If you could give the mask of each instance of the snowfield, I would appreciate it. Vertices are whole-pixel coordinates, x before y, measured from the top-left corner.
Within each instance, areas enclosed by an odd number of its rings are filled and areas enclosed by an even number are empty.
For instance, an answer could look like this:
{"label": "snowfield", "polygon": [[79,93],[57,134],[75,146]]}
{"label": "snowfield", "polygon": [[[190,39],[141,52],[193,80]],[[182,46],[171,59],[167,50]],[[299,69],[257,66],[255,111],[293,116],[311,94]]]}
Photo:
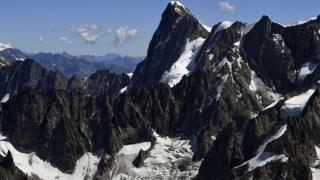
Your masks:
{"label": "snowfield", "polygon": [[0,51],[2,51],[6,49],[12,48],[12,46],[10,44],[0,43]]}
{"label": "snowfield", "polygon": [[0,155],[5,157],[10,150],[16,167],[26,174],[31,175],[36,175],[44,180],[78,180],[87,178],[92,179],[97,170],[98,164],[100,161],[99,157],[90,153],[86,153],[76,162],[76,166],[72,174],[68,174],[61,171],[58,168],[54,167],[48,162],[41,159],[34,153],[24,153],[19,151],[9,142],[8,142],[6,137],[0,134]]}
{"label": "snowfield", "polygon": [[[142,167],[137,168],[132,165],[133,160],[135,159],[141,149],[146,150],[151,146],[150,142],[141,143],[129,145],[124,146],[117,155],[115,163],[116,163],[112,173],[112,179],[116,180],[125,179],[181,179],[190,179],[196,176],[201,162],[191,162],[193,152],[191,147],[190,140],[186,140],[179,138],[160,137],[157,133],[154,132],[154,137],[156,138],[156,142],[154,146],[151,150],[149,155],[145,160]],[[184,171],[180,171],[179,168],[180,165],[186,165],[186,169]]]}
{"label": "snowfield", "polygon": [[205,40],[206,39],[204,39],[200,37],[190,42],[189,39],[187,43],[184,51],[176,62],[171,66],[170,70],[165,72],[162,77],[161,82],[165,83],[172,87],[179,83],[184,75],[187,75],[193,70],[194,66],[193,61],[201,47]]}

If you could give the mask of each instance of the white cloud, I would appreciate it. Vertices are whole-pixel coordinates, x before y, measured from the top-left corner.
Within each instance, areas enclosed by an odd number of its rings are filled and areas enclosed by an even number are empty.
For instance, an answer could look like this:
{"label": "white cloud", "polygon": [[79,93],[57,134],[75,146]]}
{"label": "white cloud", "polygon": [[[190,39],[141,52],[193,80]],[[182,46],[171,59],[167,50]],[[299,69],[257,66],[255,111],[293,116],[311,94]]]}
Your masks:
{"label": "white cloud", "polygon": [[38,42],[42,43],[43,42],[46,40],[41,36],[38,37]]}
{"label": "white cloud", "polygon": [[120,26],[116,31],[116,37],[115,35],[114,45],[118,46],[123,44],[135,38],[136,38],[138,31],[135,29],[131,29],[127,26]]}
{"label": "white cloud", "polygon": [[90,32],[84,32],[80,34],[81,38],[85,43],[94,45],[99,37],[98,35],[94,34],[93,34]]}
{"label": "white cloud", "polygon": [[87,25],[77,27],[73,27],[70,31],[74,33],[80,37],[82,41],[88,44],[94,45],[98,39],[99,37],[99,35],[95,33],[99,28],[100,27],[96,24],[90,24],[92,25],[85,24]]}
{"label": "white cloud", "polygon": [[100,27],[96,24],[93,24],[89,25],[89,28],[94,31],[98,30],[99,28]]}
{"label": "white cloud", "polygon": [[68,44],[72,44],[72,41],[70,40],[66,37],[59,37],[59,41],[62,43]]}
{"label": "white cloud", "polygon": [[218,3],[219,10],[225,12],[232,14],[235,13],[236,7],[228,2],[226,1],[222,1]]}

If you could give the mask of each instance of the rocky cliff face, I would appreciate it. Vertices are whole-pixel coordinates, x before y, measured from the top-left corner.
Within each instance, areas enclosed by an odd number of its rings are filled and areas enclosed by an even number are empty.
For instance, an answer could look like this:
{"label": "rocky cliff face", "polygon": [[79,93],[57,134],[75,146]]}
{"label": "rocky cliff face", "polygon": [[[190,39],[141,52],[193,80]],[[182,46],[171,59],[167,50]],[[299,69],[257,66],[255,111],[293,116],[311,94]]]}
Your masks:
{"label": "rocky cliff face", "polygon": [[144,61],[138,64],[132,78],[132,83],[139,85],[145,85],[149,86],[153,85],[161,80],[165,72],[170,70],[172,66],[178,59],[185,49],[187,44],[197,39],[201,38],[205,39],[209,33],[202,23],[196,19],[186,7],[177,2],[169,3],[162,15],[161,21],[156,31],[153,36],[148,49],[147,56]]}
{"label": "rocky cliff face", "polygon": [[[0,110],[1,131],[6,138],[0,139],[0,148],[5,152],[12,151],[14,164],[19,170],[12,171],[13,165],[2,167],[0,161],[0,170],[9,177],[18,178],[22,172],[28,174],[33,173],[41,178],[58,177],[65,179],[83,179],[158,178],[235,179],[319,179],[320,140],[319,135],[320,126],[318,113],[320,98],[318,90],[319,70],[319,41],[320,17],[316,18],[303,24],[286,27],[273,22],[266,15],[253,24],[226,21],[215,24],[210,32],[194,17],[188,9],[178,2],[171,2],[162,15],[162,20],[150,43],[146,59],[140,63],[131,79],[124,74],[119,76],[105,71],[99,71],[84,80],[75,76],[69,79],[57,72],[48,71],[30,60],[15,63],[0,70],[1,95],[11,94],[9,98],[3,99]],[[45,165],[52,173],[47,176],[41,172],[42,159],[51,163]],[[35,171],[29,166],[30,162],[41,167]],[[0,154],[10,160],[10,153]],[[16,159],[17,155],[29,157]],[[18,154],[23,150],[24,154]]]}
{"label": "rocky cliff face", "polygon": [[44,68],[34,61],[30,59],[26,59],[25,61],[18,61],[14,62],[11,66],[7,66],[1,69],[0,70],[0,86],[1,84],[0,93],[0,97],[4,97],[7,93],[8,95],[13,96],[30,87],[34,88],[40,92],[46,92],[55,89],[59,90],[76,91],[85,92],[85,93],[93,96],[104,95],[117,95],[120,91],[123,88],[129,84],[129,76],[124,74],[118,75],[111,73],[107,70],[97,72],[88,77],[86,80],[81,79],[76,76],[71,77],[70,79],[66,77],[58,71],[51,71]]}
{"label": "rocky cliff face", "polygon": [[8,66],[8,65],[12,64],[15,60],[16,59],[11,56],[1,55],[0,56],[0,67]]}
{"label": "rocky cliff face", "polygon": [[[250,31],[245,33],[242,37],[240,43],[241,54],[248,65],[264,83],[272,88],[274,92],[279,92],[288,96],[303,93],[285,101],[281,100],[275,107],[269,108],[265,108],[256,115],[250,118],[245,116],[234,116],[231,121],[218,135],[217,139],[204,159],[198,175],[198,179],[220,179],[224,178],[231,179],[263,179],[267,177],[269,179],[317,179],[317,160],[318,136],[313,133],[318,131],[318,123],[317,113],[311,113],[313,108],[318,105],[314,102],[318,95],[317,90],[310,98],[304,96],[303,91],[310,88],[316,88],[315,81],[311,83],[310,78],[317,75],[312,75],[317,68],[317,65],[310,67],[310,64],[318,64],[318,49],[316,45],[319,41],[317,37],[316,38],[319,27],[315,28],[315,24],[319,24],[318,19],[297,26],[285,27],[279,25],[271,22],[270,19],[264,16],[256,23],[250,27]],[[310,48],[314,50],[313,52],[306,51],[300,52],[305,45],[300,44],[299,50],[295,49],[289,42],[298,41],[302,33],[310,42]],[[306,31],[310,31],[308,36],[303,33]],[[290,36],[293,32],[298,33],[294,36]],[[304,31],[296,32],[303,27]],[[308,119],[301,120],[307,115]],[[277,59],[275,62],[269,62]],[[295,46],[299,46],[298,42]],[[275,71],[278,67],[279,71]],[[308,137],[308,140],[303,138]]]}
{"label": "rocky cliff face", "polygon": [[109,95],[118,95],[121,89],[127,86],[130,82],[130,78],[128,75],[124,74],[119,75],[112,73],[111,73],[107,70],[101,70],[94,73],[91,75],[86,79],[85,84],[86,90],[89,95],[102,95],[100,94]]}

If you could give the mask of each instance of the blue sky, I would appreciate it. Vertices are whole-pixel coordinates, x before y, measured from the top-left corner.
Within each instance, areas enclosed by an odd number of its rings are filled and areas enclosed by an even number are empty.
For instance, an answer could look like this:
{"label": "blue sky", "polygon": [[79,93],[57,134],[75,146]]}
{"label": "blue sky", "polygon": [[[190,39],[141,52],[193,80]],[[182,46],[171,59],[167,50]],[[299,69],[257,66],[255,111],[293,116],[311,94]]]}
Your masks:
{"label": "blue sky", "polygon": [[[119,53],[124,55],[143,56],[146,54],[147,48],[152,35],[159,23],[162,12],[169,1],[165,0],[22,0],[2,0],[0,8],[1,19],[0,32],[0,42],[9,43],[18,48],[31,52],[61,52],[65,51],[72,54],[86,54],[103,55],[109,53]],[[195,16],[210,27],[220,21],[225,20],[251,22],[255,21],[265,14],[269,16],[274,21],[284,24],[288,24],[300,20],[305,20],[320,14],[320,0],[314,0],[303,1],[299,0],[269,0],[265,1],[251,0],[181,0],[182,3],[190,9]]]}

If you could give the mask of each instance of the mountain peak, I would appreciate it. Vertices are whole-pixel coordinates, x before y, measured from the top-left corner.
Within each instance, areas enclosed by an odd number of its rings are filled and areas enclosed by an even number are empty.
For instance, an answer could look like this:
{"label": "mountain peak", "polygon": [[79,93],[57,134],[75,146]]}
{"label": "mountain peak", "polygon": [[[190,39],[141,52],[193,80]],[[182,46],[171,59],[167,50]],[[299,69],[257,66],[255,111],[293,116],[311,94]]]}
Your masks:
{"label": "mountain peak", "polygon": [[169,4],[173,6],[179,6],[185,8],[185,6],[179,1],[171,1]]}
{"label": "mountain peak", "polygon": [[191,13],[181,2],[177,1],[170,1],[167,7],[167,11],[168,9],[171,13],[172,11],[177,13],[181,15],[185,13],[187,13],[191,14]]}
{"label": "mountain peak", "polygon": [[3,43],[0,42],[0,51],[2,51],[6,49],[12,48],[12,47],[8,42],[7,44]]}
{"label": "mountain peak", "polygon": [[266,22],[271,22],[271,20],[269,16],[265,15],[263,15],[260,19],[259,21]]}

